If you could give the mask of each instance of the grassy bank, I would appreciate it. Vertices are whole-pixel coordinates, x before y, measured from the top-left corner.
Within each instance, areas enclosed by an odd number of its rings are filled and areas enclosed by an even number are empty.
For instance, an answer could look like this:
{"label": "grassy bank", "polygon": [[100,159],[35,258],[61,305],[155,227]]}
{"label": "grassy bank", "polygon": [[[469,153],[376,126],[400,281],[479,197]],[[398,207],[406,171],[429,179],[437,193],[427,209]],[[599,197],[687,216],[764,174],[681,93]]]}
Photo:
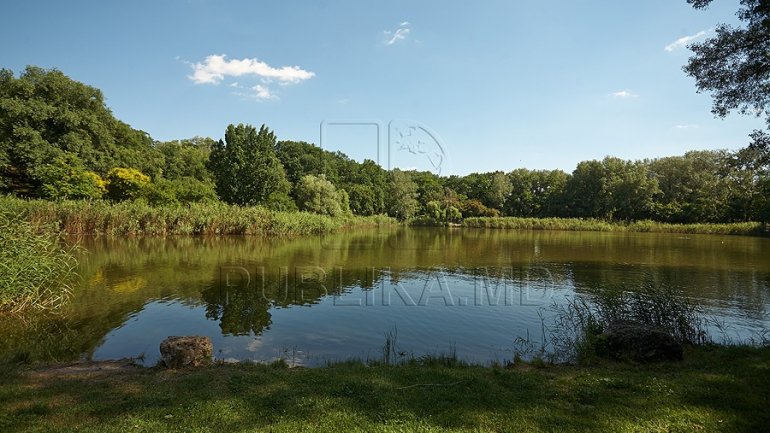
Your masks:
{"label": "grassy bank", "polygon": [[475,217],[465,219],[462,223],[462,227],[505,229],[538,230],[594,231],[619,232],[681,233],[686,234],[712,234],[735,235],[761,235],[766,234],[764,224],[755,222],[731,223],[674,224],[651,221],[639,221],[627,223],[621,222],[610,222],[602,220],[592,219],[562,218],[529,218],[507,217]]}
{"label": "grassy bank", "polygon": [[153,207],[141,202],[71,201],[55,202],[40,200],[27,200],[6,196],[0,198],[0,207],[28,222],[34,227],[44,227],[74,235],[92,234],[117,236],[136,235],[160,236],[165,235],[251,235],[286,236],[330,233],[348,227],[374,226],[393,223],[390,218],[380,216],[370,217],[359,217],[353,216],[336,218],[304,212],[278,212],[259,207],[240,207],[217,203],[182,206]]}
{"label": "grassy bank", "polygon": [[657,431],[748,432],[763,431],[770,422],[766,404],[770,396],[770,349],[730,348],[701,348],[688,351],[683,362],[642,365],[607,363],[590,367],[561,366],[537,368],[527,365],[507,369],[476,367],[449,367],[416,365],[369,367],[354,363],[316,369],[288,369],[282,366],[248,365],[220,365],[196,371],[169,371],[137,368],[107,369],[77,369],[7,370],[0,374],[0,429],[5,432],[40,431],[126,432],[313,431],[521,431],[650,432]]}

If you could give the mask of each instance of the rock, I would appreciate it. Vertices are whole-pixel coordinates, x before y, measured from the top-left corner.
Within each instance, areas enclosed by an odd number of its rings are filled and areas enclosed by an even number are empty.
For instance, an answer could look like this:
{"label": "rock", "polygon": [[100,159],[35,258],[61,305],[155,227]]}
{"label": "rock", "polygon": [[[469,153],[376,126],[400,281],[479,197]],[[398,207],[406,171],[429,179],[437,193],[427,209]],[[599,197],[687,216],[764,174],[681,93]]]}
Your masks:
{"label": "rock", "polygon": [[195,367],[205,366],[211,363],[213,351],[213,346],[209,337],[197,336],[170,336],[160,343],[161,358],[164,364],[168,368]]}
{"label": "rock", "polygon": [[630,322],[621,322],[610,325],[601,335],[603,354],[616,359],[630,359],[640,362],[670,361],[681,360],[683,356],[683,348],[681,344],[674,336],[663,330],[645,324]]}

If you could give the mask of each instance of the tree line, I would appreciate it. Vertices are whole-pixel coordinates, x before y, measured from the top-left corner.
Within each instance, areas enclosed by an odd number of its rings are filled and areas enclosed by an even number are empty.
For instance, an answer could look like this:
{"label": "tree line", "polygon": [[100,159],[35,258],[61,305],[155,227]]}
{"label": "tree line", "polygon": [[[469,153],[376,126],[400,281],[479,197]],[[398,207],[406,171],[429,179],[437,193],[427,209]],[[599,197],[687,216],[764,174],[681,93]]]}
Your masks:
{"label": "tree line", "polygon": [[0,70],[0,190],[7,194],[54,200],[72,199],[143,200],[155,206],[218,201],[245,206],[259,205],[278,210],[299,210],[335,216],[348,214],[365,215],[385,214],[404,220],[432,223],[450,223],[477,216],[573,217],[628,221],[646,219],[676,223],[768,220],[770,216],[770,162],[767,133],[754,132],[751,145],[737,151],[693,151],[681,156],[632,161],[611,157],[579,163],[573,172],[523,169],[445,176],[423,171],[385,170],[370,159],[359,163],[340,152],[326,151],[308,142],[282,141],[267,126],[229,125],[222,140],[199,138],[161,142],[113,117],[100,90],[70,79],[60,71],[29,67],[17,77],[10,70]]}

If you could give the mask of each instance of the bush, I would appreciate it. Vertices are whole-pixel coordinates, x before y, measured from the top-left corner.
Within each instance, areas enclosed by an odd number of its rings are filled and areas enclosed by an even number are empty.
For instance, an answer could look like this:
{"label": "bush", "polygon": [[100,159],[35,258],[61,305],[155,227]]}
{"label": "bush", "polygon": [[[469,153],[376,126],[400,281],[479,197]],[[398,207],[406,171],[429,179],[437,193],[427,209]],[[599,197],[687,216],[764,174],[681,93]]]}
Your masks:
{"label": "bush", "polygon": [[146,194],[146,189],[150,184],[150,178],[146,175],[135,169],[129,168],[118,167],[111,169],[106,178],[107,184],[107,197],[115,201],[121,201],[131,199],[136,199]]}
{"label": "bush", "polygon": [[106,191],[104,180],[97,174],[84,168],[82,162],[74,153],[64,153],[35,171],[35,176],[41,183],[42,195],[46,198],[54,200],[77,199],[100,199]]}

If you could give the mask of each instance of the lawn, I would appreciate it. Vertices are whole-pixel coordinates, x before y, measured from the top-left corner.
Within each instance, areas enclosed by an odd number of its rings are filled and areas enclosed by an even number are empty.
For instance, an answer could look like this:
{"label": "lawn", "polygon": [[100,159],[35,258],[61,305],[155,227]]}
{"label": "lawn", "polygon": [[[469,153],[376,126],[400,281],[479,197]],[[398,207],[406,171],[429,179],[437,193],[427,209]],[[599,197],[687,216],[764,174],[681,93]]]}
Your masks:
{"label": "lawn", "polygon": [[4,367],[0,392],[0,432],[40,431],[139,432],[364,431],[571,431],[654,432],[765,431],[770,423],[770,348],[700,348],[687,350],[684,362],[641,365],[602,362],[593,366],[544,366],[521,365],[511,368],[436,365],[368,366],[353,362],[315,369],[239,364],[217,365],[205,369],[174,371],[128,367],[101,370],[52,367]]}

